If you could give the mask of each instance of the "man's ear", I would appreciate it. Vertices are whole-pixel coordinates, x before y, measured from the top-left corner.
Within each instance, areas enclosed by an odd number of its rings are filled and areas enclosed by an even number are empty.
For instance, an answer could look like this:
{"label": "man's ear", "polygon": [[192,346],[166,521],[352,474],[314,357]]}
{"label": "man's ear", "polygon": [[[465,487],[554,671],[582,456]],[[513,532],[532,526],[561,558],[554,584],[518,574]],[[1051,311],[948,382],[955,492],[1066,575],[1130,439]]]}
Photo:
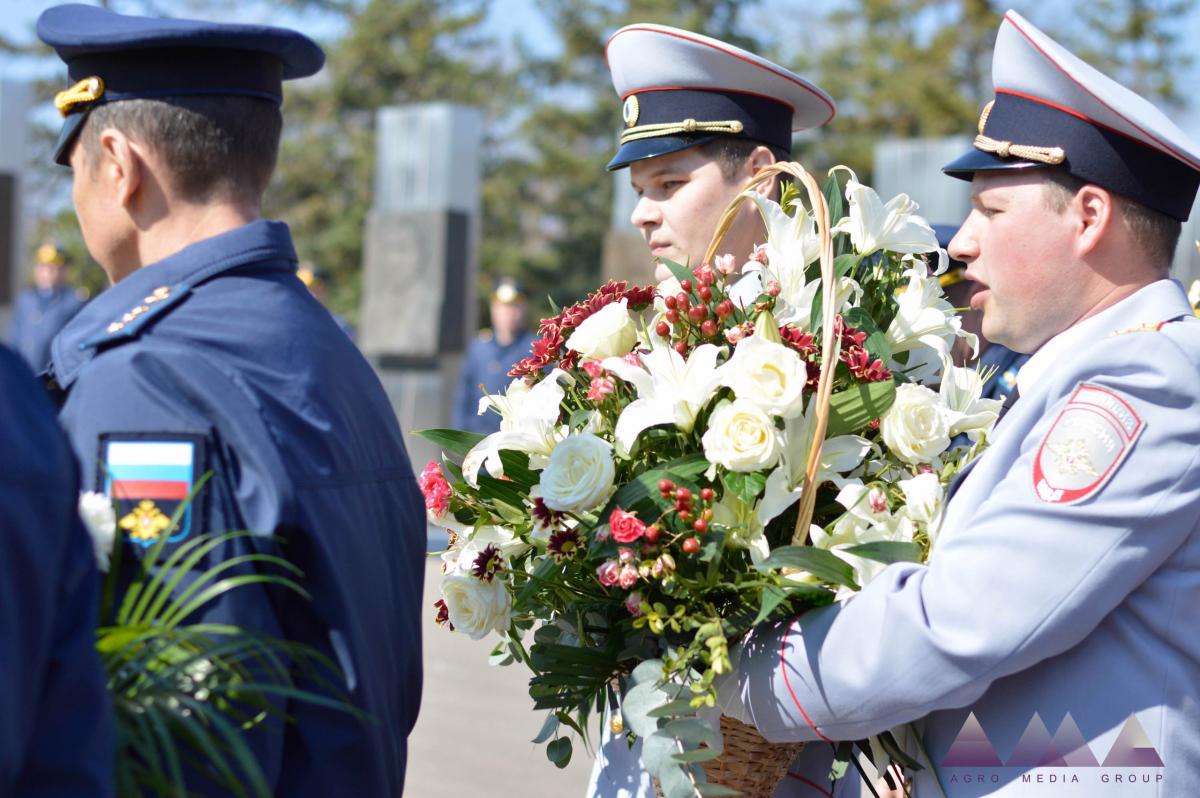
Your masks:
{"label": "man's ear", "polygon": [[[751,178],[763,168],[775,163],[777,159],[770,149],[765,146],[758,146],[750,154],[745,162],[746,180]],[[757,190],[762,196],[769,197],[775,196],[778,177],[776,176],[760,185]]]}
{"label": "man's ear", "polygon": [[113,187],[115,198],[122,208],[129,210],[136,198],[144,176],[145,162],[140,146],[132,140],[122,131],[115,128],[106,128],[99,135],[99,163],[97,167],[102,173],[103,178]]}
{"label": "man's ear", "polygon": [[1077,241],[1078,254],[1083,255],[1094,251],[1113,224],[1120,222],[1120,213],[1115,196],[1104,188],[1086,183],[1076,194],[1070,206],[1070,210],[1076,217],[1078,234]]}

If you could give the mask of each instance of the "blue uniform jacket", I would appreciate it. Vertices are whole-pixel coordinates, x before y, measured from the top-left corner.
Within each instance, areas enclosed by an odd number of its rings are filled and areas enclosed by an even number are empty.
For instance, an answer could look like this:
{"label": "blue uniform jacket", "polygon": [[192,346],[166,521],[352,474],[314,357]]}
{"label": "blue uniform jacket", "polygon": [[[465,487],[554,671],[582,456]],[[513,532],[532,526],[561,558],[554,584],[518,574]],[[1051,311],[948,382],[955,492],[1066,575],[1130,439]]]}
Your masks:
{"label": "blue uniform jacket", "polygon": [[[397,796],[402,789],[407,737],[418,712],[422,673],[419,616],[423,577],[425,514],[394,413],[375,374],[353,344],[295,276],[296,256],[285,223],[257,221],[189,246],[162,261],[137,270],[90,303],[54,341],[53,376],[64,396],[61,417],[83,469],[85,486],[115,493],[135,522],[125,537],[125,551],[144,552],[161,530],[152,520],[177,506],[180,495],[204,472],[213,473],[174,540],[202,532],[245,529],[282,538],[283,555],[302,569],[311,602],[288,592],[241,588],[226,595],[206,612],[205,620],[231,622],[313,645],[342,666],[351,697],[372,717],[367,723],[305,703],[286,707],[296,723],[258,730],[251,738],[277,794],[289,796]],[[263,537],[237,542],[221,555],[276,544]]]}
{"label": "blue uniform jacket", "polygon": [[453,428],[485,434],[490,434],[499,430],[500,416],[490,411],[482,415],[478,414],[479,401],[485,393],[494,394],[503,392],[513,379],[507,375],[511,368],[530,354],[532,344],[535,338],[531,333],[523,333],[507,346],[503,346],[490,335],[482,335],[472,342],[465,355],[456,388],[451,424]]}
{"label": "blue uniform jacket", "polygon": [[46,294],[33,288],[22,292],[15,301],[8,336],[9,344],[20,353],[35,371],[40,372],[46,369],[50,361],[52,340],[58,333],[79,311],[85,303],[78,293],[66,287],[61,287]]}
{"label": "blue uniform jacket", "polygon": [[[968,796],[1200,796],[1200,638],[1195,627],[1200,601],[1200,328],[1178,283],[1162,280],[1055,337],[1030,359],[1020,374],[1021,398],[995,429],[993,444],[973,465],[950,503],[929,564],[893,564],[850,600],[755,635],[742,653],[739,674],[723,693],[726,711],[756,724],[769,740],[857,739],[923,718],[924,744],[948,798]],[[940,795],[928,768],[915,781],[917,798]],[[816,795],[799,780],[788,780],[777,795]],[[846,780],[836,795],[859,795],[856,780]]]}
{"label": "blue uniform jacket", "polygon": [[77,796],[109,796],[113,794],[113,721],[103,672],[94,648],[99,592],[92,543],[76,512],[78,497],[77,468],[68,444],[54,418],[53,408],[26,365],[13,353],[0,346],[0,528],[0,737],[0,795],[39,798]]}

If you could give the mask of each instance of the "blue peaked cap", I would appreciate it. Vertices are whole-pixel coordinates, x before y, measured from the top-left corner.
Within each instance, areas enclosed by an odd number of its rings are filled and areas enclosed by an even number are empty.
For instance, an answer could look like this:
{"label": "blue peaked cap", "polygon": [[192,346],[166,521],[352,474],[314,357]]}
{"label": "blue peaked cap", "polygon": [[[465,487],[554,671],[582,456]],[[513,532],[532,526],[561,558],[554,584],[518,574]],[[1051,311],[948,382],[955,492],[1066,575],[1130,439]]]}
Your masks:
{"label": "blue peaked cap", "polygon": [[204,95],[256,97],[279,105],[282,101],[282,81],[313,75],[322,68],[326,56],[317,44],[299,32],[277,27],[123,15],[90,5],[68,4],[48,8],[37,20],[37,34],[66,63],[71,88],[59,94],[54,102],[65,118],[54,152],[55,163],[67,164],[71,146],[90,110],[100,105],[129,99]]}

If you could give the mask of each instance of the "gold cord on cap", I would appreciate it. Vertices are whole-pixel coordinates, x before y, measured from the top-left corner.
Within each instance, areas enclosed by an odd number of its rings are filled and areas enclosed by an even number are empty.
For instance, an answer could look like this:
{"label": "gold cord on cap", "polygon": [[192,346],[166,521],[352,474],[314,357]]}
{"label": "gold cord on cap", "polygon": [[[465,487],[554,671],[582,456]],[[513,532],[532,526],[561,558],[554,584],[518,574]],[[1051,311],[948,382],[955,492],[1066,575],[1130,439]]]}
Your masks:
{"label": "gold cord on cap", "polygon": [[69,115],[76,106],[95,101],[103,96],[105,89],[103,80],[97,76],[91,76],[78,82],[68,89],[57,93],[54,99],[55,108],[65,117]]}
{"label": "gold cord on cap", "polygon": [[1062,164],[1066,158],[1065,151],[1059,147],[1047,147],[1032,145],[1015,144],[1011,141],[993,139],[984,134],[984,129],[994,103],[990,101],[983,109],[978,124],[979,135],[975,136],[974,147],[981,151],[995,154],[1002,158],[1013,157],[1053,165]]}
{"label": "gold cord on cap", "polygon": [[715,121],[698,121],[690,118],[677,123],[669,123],[651,124],[632,127],[623,132],[620,138],[620,143],[624,144],[633,141],[678,134],[709,133],[740,134],[744,129],[743,123],[739,120]]}

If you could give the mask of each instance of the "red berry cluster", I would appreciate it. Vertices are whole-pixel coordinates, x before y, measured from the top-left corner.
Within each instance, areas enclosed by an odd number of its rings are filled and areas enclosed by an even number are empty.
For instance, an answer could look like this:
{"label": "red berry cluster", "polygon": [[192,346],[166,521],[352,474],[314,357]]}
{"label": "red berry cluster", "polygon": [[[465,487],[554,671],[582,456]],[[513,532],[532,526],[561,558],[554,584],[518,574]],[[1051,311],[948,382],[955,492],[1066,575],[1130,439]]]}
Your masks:
{"label": "red berry cluster", "polygon": [[675,338],[674,349],[683,356],[694,346],[708,342],[719,343],[724,321],[735,314],[737,309],[718,283],[716,274],[709,265],[704,264],[693,271],[693,279],[685,279],[680,282],[681,292],[663,298],[666,309],[663,319],[656,324],[655,331],[662,338]]}
{"label": "red berry cluster", "polygon": [[675,538],[683,537],[681,548],[685,554],[697,554],[701,547],[699,536],[707,532],[713,516],[712,504],[716,495],[712,488],[707,487],[700,489],[698,505],[691,490],[682,486],[676,486],[670,479],[664,479],[659,482],[660,493],[664,499],[674,500],[674,516],[682,530]]}

